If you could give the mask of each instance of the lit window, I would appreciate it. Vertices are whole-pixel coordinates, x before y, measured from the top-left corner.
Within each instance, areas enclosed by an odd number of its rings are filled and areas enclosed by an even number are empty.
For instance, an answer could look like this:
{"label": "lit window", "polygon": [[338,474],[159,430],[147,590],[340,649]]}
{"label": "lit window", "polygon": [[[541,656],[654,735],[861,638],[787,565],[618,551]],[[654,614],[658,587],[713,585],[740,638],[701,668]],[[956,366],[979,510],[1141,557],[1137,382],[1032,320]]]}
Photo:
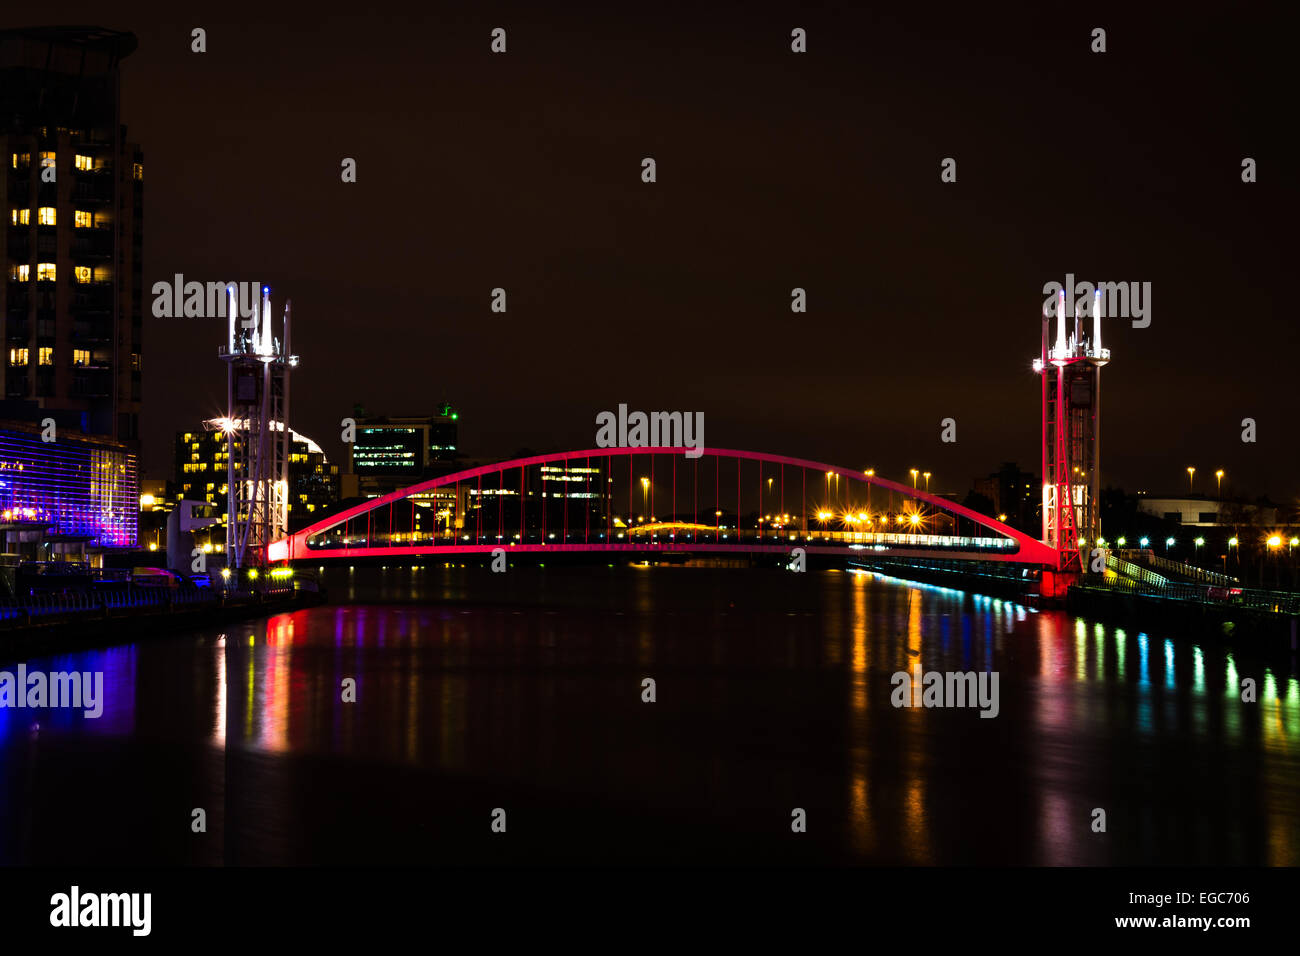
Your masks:
{"label": "lit window", "polygon": [[13,168],[18,169],[29,167],[31,158],[30,153],[13,153],[11,157]]}
{"label": "lit window", "polygon": [[11,266],[10,271],[10,280],[24,282],[29,280],[30,276],[30,266],[25,264]]}
{"label": "lit window", "polygon": [[41,347],[39,350],[39,364],[42,366],[50,366],[54,363],[52,347]]}
{"label": "lit window", "polygon": [[141,354],[133,352],[131,355],[131,367],[137,370],[141,368]]}
{"label": "lit window", "polygon": [[55,151],[42,151],[38,154],[41,167],[49,167],[56,166],[57,159]]}
{"label": "lit window", "polygon": [[92,268],[87,266],[74,266],[75,280],[80,283],[90,282],[92,279]]}
{"label": "lit window", "polygon": [[75,154],[75,167],[77,170],[88,171],[93,169],[94,162],[92,157],[79,154]]}
{"label": "lit window", "polygon": [[9,366],[26,366],[29,362],[29,348],[11,348],[9,351]]}
{"label": "lit window", "polygon": [[30,225],[30,209],[13,209],[11,212],[11,221],[13,225]]}
{"label": "lit window", "polygon": [[52,263],[38,263],[37,268],[37,277],[38,281],[47,281],[51,282],[56,281],[56,264]]}
{"label": "lit window", "polygon": [[74,212],[74,226],[77,228],[90,228],[93,224],[93,218],[91,212],[78,210]]}
{"label": "lit window", "polygon": [[133,163],[133,178],[138,181],[143,181],[143,166],[139,163]]}
{"label": "lit window", "polygon": [[54,207],[40,207],[38,210],[38,223],[41,225],[56,225],[56,211]]}
{"label": "lit window", "polygon": [[73,354],[73,365],[90,365],[90,351],[85,349],[74,349]]}

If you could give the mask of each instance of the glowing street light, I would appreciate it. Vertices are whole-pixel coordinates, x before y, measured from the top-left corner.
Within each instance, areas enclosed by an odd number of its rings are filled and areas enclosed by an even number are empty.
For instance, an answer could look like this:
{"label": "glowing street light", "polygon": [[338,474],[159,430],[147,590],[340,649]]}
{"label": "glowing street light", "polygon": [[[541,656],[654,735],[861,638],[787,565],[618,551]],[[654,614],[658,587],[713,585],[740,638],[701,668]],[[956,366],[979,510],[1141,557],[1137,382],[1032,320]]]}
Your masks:
{"label": "glowing street light", "polygon": [[1146,549],[1149,544],[1149,540],[1146,536],[1139,539],[1139,544],[1142,549]]}
{"label": "glowing street light", "polygon": [[1175,538],[1171,536],[1166,538],[1165,544],[1167,550],[1172,547],[1175,543]]}
{"label": "glowing street light", "polygon": [[919,473],[918,469],[913,468],[909,471],[912,477],[914,490],[917,488],[917,478]]}
{"label": "glowing street light", "polygon": [[643,489],[643,511],[648,512],[648,491],[650,484],[650,479],[647,477],[643,477],[639,480]]}
{"label": "glowing street light", "polygon": [[925,479],[927,494],[929,491],[929,482],[931,475],[930,471],[923,472],[924,481]]}
{"label": "glowing street light", "polygon": [[1267,540],[1267,544],[1269,548],[1276,549],[1281,546],[1282,541],[1281,537],[1277,535],[1272,535]]}
{"label": "glowing street light", "polygon": [[1117,539],[1117,543],[1119,547],[1123,548],[1126,544],[1126,538],[1122,536]]}
{"label": "glowing street light", "polygon": [[1222,494],[1221,487],[1223,478],[1225,473],[1223,469],[1217,469],[1215,474],[1218,485],[1217,490],[1218,496],[1221,500]]}
{"label": "glowing street light", "polygon": [[1194,493],[1194,474],[1196,470],[1194,466],[1188,466],[1186,469],[1189,475],[1189,494]]}

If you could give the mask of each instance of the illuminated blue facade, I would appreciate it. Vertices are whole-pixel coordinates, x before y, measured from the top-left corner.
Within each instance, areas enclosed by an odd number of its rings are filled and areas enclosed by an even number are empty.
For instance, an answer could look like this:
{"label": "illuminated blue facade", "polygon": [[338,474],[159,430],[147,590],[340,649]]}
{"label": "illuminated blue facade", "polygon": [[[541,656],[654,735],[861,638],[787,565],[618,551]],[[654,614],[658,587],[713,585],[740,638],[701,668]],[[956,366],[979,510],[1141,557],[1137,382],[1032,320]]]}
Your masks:
{"label": "illuminated blue facade", "polygon": [[46,523],[49,535],[87,536],[89,546],[112,547],[135,547],[137,543],[138,497],[138,471],[136,454],[117,442],[69,436],[62,429],[56,442],[44,442],[38,429],[15,425],[0,427],[0,520],[6,523]]}

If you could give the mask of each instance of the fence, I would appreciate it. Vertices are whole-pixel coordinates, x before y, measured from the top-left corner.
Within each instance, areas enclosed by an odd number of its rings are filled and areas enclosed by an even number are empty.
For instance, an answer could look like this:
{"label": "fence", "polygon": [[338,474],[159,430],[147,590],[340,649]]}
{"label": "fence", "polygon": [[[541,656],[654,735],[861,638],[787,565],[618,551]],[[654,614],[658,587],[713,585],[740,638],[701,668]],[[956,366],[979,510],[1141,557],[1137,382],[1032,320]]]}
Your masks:
{"label": "fence", "polygon": [[291,596],[295,590],[292,581],[283,584],[252,590],[224,590],[216,588],[118,587],[53,594],[39,594],[18,600],[0,601],[0,621],[26,621],[58,616],[101,615],[117,610],[154,610],[165,611],[200,606],[219,606],[231,603],[251,603],[261,599]]}
{"label": "fence", "polygon": [[1300,593],[1173,582],[1161,586],[1122,578],[1107,580],[1098,575],[1084,575],[1075,587],[1093,591],[1121,592],[1176,601],[1199,603],[1217,606],[1239,607],[1245,609],[1300,616]]}

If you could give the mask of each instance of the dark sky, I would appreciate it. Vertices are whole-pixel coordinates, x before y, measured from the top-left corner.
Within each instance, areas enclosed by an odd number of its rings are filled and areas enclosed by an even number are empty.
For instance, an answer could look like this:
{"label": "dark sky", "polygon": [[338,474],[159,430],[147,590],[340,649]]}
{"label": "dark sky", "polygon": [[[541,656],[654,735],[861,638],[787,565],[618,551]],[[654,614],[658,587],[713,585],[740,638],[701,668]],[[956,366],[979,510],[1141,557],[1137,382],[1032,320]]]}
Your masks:
{"label": "dark sky", "polygon": [[[1202,491],[1220,466],[1241,490],[1291,501],[1300,489],[1293,283],[1296,249],[1295,113],[1282,27],[1257,10],[1151,15],[1087,4],[1057,13],[972,9],[954,14],[920,3],[899,14],[861,11],[858,4],[601,5],[478,4],[352,4],[354,16],[276,14],[265,4],[91,3],[7,11],[5,26],[87,23],[136,32],[141,46],[124,64],[124,118],[146,157],[145,279],[262,280],[295,303],[294,425],[341,457],[338,422],[359,401],[374,413],[423,414],[445,397],[461,409],[462,447],[473,456],[592,446],[597,412],[618,407],[704,411],[707,444],[805,456],[903,479],[911,466],[933,471],[935,491],[961,490],[1008,458],[1038,471],[1039,386],[1028,364],[1038,352],[1042,285],[1076,277],[1153,283],[1151,327],[1105,326],[1114,361],[1104,374],[1103,483],[1153,491],[1186,489],[1186,465],[1196,465]],[[145,317],[146,468],[153,477],[169,475],[171,434],[223,409],[222,321]],[[508,30],[508,54],[488,52],[492,27]],[[341,158],[358,159],[358,184],[340,183]],[[808,289],[809,313],[790,313],[793,286]],[[489,312],[490,289],[507,289],[509,313]],[[807,29],[809,53],[789,52],[792,27]],[[189,53],[192,27],[207,29],[208,53]],[[958,443],[940,443],[940,419],[957,419]],[[1258,420],[1258,444],[1241,443],[1241,418]],[[1090,53],[1090,30],[1106,28],[1108,53]],[[958,160],[958,183],[940,183],[942,158]],[[1244,156],[1258,160],[1259,183],[1240,182]],[[657,159],[658,183],[641,183],[640,160]]]}

